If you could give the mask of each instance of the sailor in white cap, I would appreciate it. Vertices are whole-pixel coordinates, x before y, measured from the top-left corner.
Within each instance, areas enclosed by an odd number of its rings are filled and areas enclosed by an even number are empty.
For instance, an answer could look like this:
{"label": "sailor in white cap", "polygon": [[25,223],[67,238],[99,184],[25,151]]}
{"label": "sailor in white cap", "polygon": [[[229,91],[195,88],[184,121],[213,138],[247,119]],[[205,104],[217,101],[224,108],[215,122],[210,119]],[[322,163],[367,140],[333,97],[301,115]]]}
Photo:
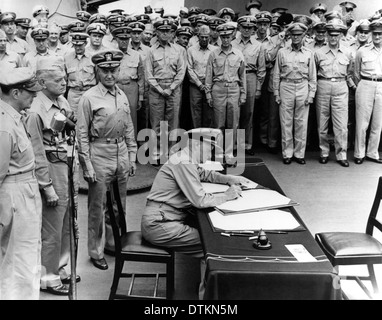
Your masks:
{"label": "sailor in white cap", "polygon": [[107,29],[105,25],[101,23],[95,22],[93,23],[92,23],[87,27],[86,31],[89,36],[89,40],[87,45],[86,46],[86,52],[92,56],[98,52],[106,49],[106,46],[103,45],[103,39],[107,32]]}
{"label": "sailor in white cap", "polygon": [[120,70],[120,65],[124,55],[122,51],[114,49],[107,49],[92,56],[92,61],[96,68],[96,72],[99,83],[85,93],[80,100],[77,127],[77,132],[79,147],[79,156],[85,180],[89,183],[88,202],[88,253],[94,266],[102,271],[108,269],[108,265],[104,255],[104,250],[115,251],[111,227],[106,210],[106,192],[112,182],[117,178],[123,207],[126,210],[126,198],[128,177],[135,175],[137,146],[134,136],[134,128],[130,113],[129,102],[125,94],[116,84]]}
{"label": "sailor in white cap", "polygon": [[[56,295],[68,295],[70,278],[66,269],[70,260],[70,227],[67,222],[70,213],[69,198],[69,181],[67,157],[68,145],[63,132],[55,132],[51,126],[52,120],[56,113],[64,113],[71,121],[75,120],[67,101],[63,96],[66,90],[64,59],[60,56],[42,56],[36,63],[37,77],[43,89],[34,100],[26,122],[36,154],[36,174],[43,197],[42,241],[41,260],[43,272],[41,278],[41,290]],[[78,194],[78,166],[74,165],[74,178],[75,195]]]}
{"label": "sailor in white cap", "polygon": [[0,218],[2,222],[1,229],[0,256],[0,300],[39,300],[39,287],[41,272],[41,227],[42,205],[39,187],[35,174],[35,154],[31,142],[24,124],[24,114],[29,108],[38,91],[42,89],[38,82],[31,68],[16,68],[12,70],[2,67],[0,71],[0,87],[3,95],[0,101],[0,143],[2,152],[0,154]]}

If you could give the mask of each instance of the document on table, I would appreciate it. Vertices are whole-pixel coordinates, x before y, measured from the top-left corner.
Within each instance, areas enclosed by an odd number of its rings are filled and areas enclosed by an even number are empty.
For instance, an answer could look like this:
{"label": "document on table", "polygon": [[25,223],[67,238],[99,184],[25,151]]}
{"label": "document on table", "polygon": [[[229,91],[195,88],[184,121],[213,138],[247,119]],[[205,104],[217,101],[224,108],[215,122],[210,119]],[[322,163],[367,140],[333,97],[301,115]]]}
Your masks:
{"label": "document on table", "polygon": [[288,244],[290,245],[285,245],[285,246],[299,262],[315,262],[318,260],[312,256],[302,244]]}
{"label": "document on table", "polygon": [[[202,182],[202,185],[206,193],[222,193],[226,191],[229,187],[229,185],[225,184],[221,184],[205,182]],[[264,187],[256,183],[251,181],[251,182],[245,185],[241,186],[243,190],[258,189],[264,189]]]}
{"label": "document on table", "polygon": [[210,222],[215,232],[227,231],[250,230],[275,230],[290,231],[305,230],[289,211],[284,211],[276,209],[276,210],[259,211],[240,214],[241,215],[225,215],[216,210],[208,213]]}
{"label": "document on table", "polygon": [[279,208],[288,207],[298,205],[298,203],[292,200],[276,191],[268,189],[255,189],[251,190],[247,190],[242,192],[240,197],[234,200],[226,202],[214,208],[225,215],[243,213],[255,211],[260,211]]}

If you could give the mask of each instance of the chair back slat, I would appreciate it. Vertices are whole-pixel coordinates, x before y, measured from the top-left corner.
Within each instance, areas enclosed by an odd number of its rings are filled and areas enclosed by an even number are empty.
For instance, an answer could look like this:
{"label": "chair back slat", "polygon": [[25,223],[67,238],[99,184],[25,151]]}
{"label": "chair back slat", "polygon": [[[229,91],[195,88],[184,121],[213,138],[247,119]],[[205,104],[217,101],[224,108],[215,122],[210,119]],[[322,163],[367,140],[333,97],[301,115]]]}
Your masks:
{"label": "chair back slat", "polygon": [[370,235],[373,235],[374,228],[376,228],[380,231],[382,232],[382,225],[380,221],[378,220],[377,215],[381,204],[382,198],[382,175],[379,179],[379,180],[376,193],[372,207],[370,213],[368,220],[366,229],[366,233]]}

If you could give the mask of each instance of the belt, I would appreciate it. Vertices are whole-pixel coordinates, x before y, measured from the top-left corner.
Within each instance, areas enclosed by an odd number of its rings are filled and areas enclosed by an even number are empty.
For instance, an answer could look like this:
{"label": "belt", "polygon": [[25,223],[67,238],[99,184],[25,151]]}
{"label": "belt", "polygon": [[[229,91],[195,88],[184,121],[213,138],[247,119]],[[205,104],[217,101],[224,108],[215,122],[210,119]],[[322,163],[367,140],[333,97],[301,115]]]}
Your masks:
{"label": "belt", "polygon": [[147,206],[155,207],[160,208],[166,208],[179,211],[184,213],[188,213],[191,208],[177,208],[167,204],[163,202],[156,201],[148,199],[147,200]]}
{"label": "belt", "polygon": [[344,77],[338,77],[328,78],[320,76],[319,75],[317,79],[320,80],[322,80],[334,82],[339,82],[344,81],[347,79]]}
{"label": "belt", "polygon": [[375,78],[363,77],[362,75],[361,79],[364,80],[371,81],[382,82],[382,77]]}
{"label": "belt", "polygon": [[117,144],[122,142],[126,139],[124,137],[114,138],[105,138],[91,137],[90,141],[95,143],[112,144]]}
{"label": "belt", "polygon": [[23,173],[19,173],[11,175],[8,175],[4,178],[3,183],[14,183],[23,181],[27,181],[31,179],[36,179],[34,170]]}
{"label": "belt", "polygon": [[217,83],[225,84],[223,85],[226,87],[233,87],[238,85],[238,82],[236,81],[229,82],[223,81],[217,81]]}
{"label": "belt", "polygon": [[247,74],[252,73],[256,73],[256,70],[246,70],[246,72]]}
{"label": "belt", "polygon": [[70,87],[70,89],[81,91],[86,91],[93,87],[92,85],[88,85],[86,86],[82,86]]}
{"label": "belt", "polygon": [[301,83],[305,81],[306,81],[308,80],[303,78],[299,79],[294,79],[284,78],[280,80],[283,81],[284,81],[288,83]]}

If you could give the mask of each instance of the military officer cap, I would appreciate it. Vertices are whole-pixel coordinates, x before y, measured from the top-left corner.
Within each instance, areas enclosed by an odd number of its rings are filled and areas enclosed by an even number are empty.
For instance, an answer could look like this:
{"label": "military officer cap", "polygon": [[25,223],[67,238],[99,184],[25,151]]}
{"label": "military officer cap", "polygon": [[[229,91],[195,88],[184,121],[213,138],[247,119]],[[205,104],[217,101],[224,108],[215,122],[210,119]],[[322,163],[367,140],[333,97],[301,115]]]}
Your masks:
{"label": "military officer cap", "polygon": [[176,31],[176,36],[179,36],[184,35],[188,37],[189,38],[191,38],[194,34],[191,28],[186,26],[181,26],[183,27],[179,27]]}
{"label": "military officer cap", "polygon": [[129,24],[128,23],[128,27],[132,28],[131,29],[131,31],[142,32],[145,30],[145,25],[143,23],[136,21],[137,22],[133,22]]}
{"label": "military officer cap", "polygon": [[78,11],[76,14],[77,19],[81,21],[88,22],[91,16],[91,14],[89,12],[85,11]]}
{"label": "military officer cap", "polygon": [[329,22],[331,20],[338,18],[338,19],[342,19],[342,14],[339,12],[334,10],[332,11],[331,11],[325,14],[324,16],[327,22]]}
{"label": "military officer cap", "polygon": [[162,17],[165,18],[171,18],[175,20],[176,18],[177,20],[178,15],[179,14],[174,12],[168,11],[164,12],[164,13]]}
{"label": "military officer cap", "polygon": [[256,18],[253,16],[247,15],[249,16],[243,16],[238,19],[237,22],[240,26],[247,27],[255,27],[256,25]]}
{"label": "military officer cap", "polygon": [[220,35],[229,35],[233,34],[236,28],[231,24],[227,23],[223,23],[225,24],[222,24],[217,27],[217,31],[219,34]]}
{"label": "military officer cap", "polygon": [[87,33],[73,33],[71,34],[72,42],[75,45],[82,45],[86,43],[89,36]]}
{"label": "military officer cap", "polygon": [[272,15],[267,11],[261,11],[263,12],[259,12],[259,13],[255,15],[257,22],[262,22],[271,23],[272,21]]}
{"label": "military officer cap", "polygon": [[232,8],[225,7],[221,9],[217,14],[217,16],[221,18],[226,15],[230,15],[233,20],[235,18],[235,14],[234,10],[230,9]]}
{"label": "military officer cap", "polygon": [[180,20],[180,26],[191,26],[191,23],[189,19],[185,18],[184,18]]}
{"label": "military officer cap", "polygon": [[136,22],[138,21],[136,17],[134,16],[126,16],[125,19],[125,24],[123,25],[129,25],[131,23]]}
{"label": "military officer cap", "polygon": [[186,132],[188,138],[192,140],[201,141],[210,145],[216,149],[217,148],[221,148],[223,140],[223,134],[221,130],[220,129],[206,128],[196,128],[190,130]]}
{"label": "military officer cap", "polygon": [[189,13],[189,9],[186,7],[181,7],[179,11],[179,13],[182,13],[188,15]]}
{"label": "military officer cap", "polygon": [[155,23],[154,21],[154,28],[157,30],[171,30],[173,23],[171,19],[165,18],[160,18],[162,19],[158,19]]}
{"label": "military officer cap", "polygon": [[107,20],[107,22],[111,25],[115,26],[116,27],[120,27],[124,25],[125,25],[125,21],[126,17],[123,15],[111,15]]}
{"label": "military officer cap", "polygon": [[314,30],[319,31],[325,31],[326,33],[326,23],[324,22],[318,21],[320,22],[315,22],[312,27]]}
{"label": "military officer cap", "polygon": [[87,34],[95,33],[99,34],[106,35],[107,30],[105,25],[101,23],[98,23],[94,22],[96,23],[91,23],[87,28],[86,30]]}
{"label": "military officer cap", "polygon": [[36,71],[42,71],[40,70],[50,71],[54,71],[59,70],[64,71],[65,69],[65,64],[64,59],[62,56],[56,55],[48,55],[44,56],[41,56],[37,61],[36,67]]}
{"label": "military officer cap", "polygon": [[271,25],[270,25],[271,27],[279,29],[279,31],[282,31],[283,27],[276,22],[278,21],[272,21]]}
{"label": "military officer cap", "polygon": [[357,5],[351,2],[344,2],[340,3],[340,6],[345,7],[347,9],[353,10],[353,9],[357,8]]}
{"label": "military officer cap", "polygon": [[92,60],[93,64],[101,68],[114,68],[119,67],[122,59],[124,55],[122,51],[115,49],[106,49],[108,50],[103,50],[93,55]]}
{"label": "military officer cap", "polygon": [[82,21],[75,21],[71,23],[70,23],[68,27],[70,33],[75,32],[86,32],[86,23]]}
{"label": "military officer cap", "polygon": [[171,29],[175,32],[177,31],[178,27],[178,21],[174,20],[171,25]]}
{"label": "military officer cap", "polygon": [[189,10],[189,16],[196,15],[197,15],[203,12],[204,11],[200,8],[195,6],[193,8],[192,6]]}
{"label": "military officer cap", "polygon": [[149,4],[148,6],[145,6],[144,9],[144,13],[147,14],[152,14],[153,12],[152,8]]}
{"label": "military officer cap", "polygon": [[380,20],[375,20],[371,22],[369,26],[370,30],[372,33],[375,32],[382,32],[382,19],[378,19]]}
{"label": "military officer cap", "polygon": [[40,85],[36,77],[34,72],[31,68],[27,67],[22,67],[18,68],[12,69],[12,72],[4,72],[0,78],[0,85],[5,86],[9,88],[20,88],[29,91],[35,92],[40,91],[43,89]]}
{"label": "military officer cap", "polygon": [[69,32],[69,29],[68,25],[63,25],[59,26],[61,27],[60,35],[61,35],[65,34]]}
{"label": "military officer cap", "polygon": [[0,15],[0,24],[4,24],[10,22],[15,22],[16,18],[16,14],[13,12],[5,12]]}
{"label": "military officer cap", "polygon": [[251,8],[255,8],[260,9],[262,6],[262,2],[255,0],[250,0],[246,5],[246,7],[245,7],[248,12]]}
{"label": "military officer cap", "polygon": [[347,31],[347,27],[343,24],[342,20],[338,19],[334,19],[326,24],[326,29],[329,35],[330,34],[339,34],[343,33]]}
{"label": "military officer cap", "polygon": [[109,11],[111,14],[122,15],[124,14],[124,10],[122,9],[113,9]]}
{"label": "military officer cap", "polygon": [[217,12],[213,9],[205,9],[204,8],[203,13],[209,16],[213,16],[217,14]]}
{"label": "military officer cap", "polygon": [[46,39],[48,38],[50,33],[48,29],[46,28],[40,27],[38,26],[34,28],[31,33],[31,37],[34,39]]}
{"label": "military officer cap", "polygon": [[276,21],[277,24],[283,27],[290,25],[293,21],[293,15],[289,13],[284,13],[286,14],[281,15]]}
{"label": "military officer cap", "polygon": [[136,20],[145,24],[150,23],[151,20],[149,15],[145,14],[141,14],[133,16],[137,19]]}
{"label": "military officer cap", "polygon": [[30,23],[31,23],[31,19],[29,18],[17,18],[16,20],[15,18],[15,23],[17,26],[21,26],[25,28],[31,28]]}
{"label": "military officer cap", "polygon": [[90,17],[89,22],[90,24],[95,22],[105,24],[105,26],[107,22],[106,17],[106,16],[102,14],[97,13],[95,14],[94,14]]}
{"label": "military officer cap", "polygon": [[273,14],[277,14],[281,15],[284,14],[289,10],[286,8],[275,8],[271,10],[271,13]]}
{"label": "military officer cap", "polygon": [[293,22],[286,30],[292,34],[301,34],[305,33],[308,29],[307,25],[303,23],[299,22]]}
{"label": "military officer cap", "polygon": [[356,32],[361,31],[368,31],[366,32],[370,31],[370,21],[366,19],[363,19],[359,21],[359,25],[356,28]]}
{"label": "military officer cap", "polygon": [[39,15],[43,13],[45,13],[49,15],[49,8],[43,5],[38,5],[34,7],[33,6],[32,13],[33,17],[37,17]]}
{"label": "military officer cap", "polygon": [[312,14],[316,11],[323,11],[325,14],[327,11],[327,7],[326,5],[322,3],[317,3],[319,4],[315,4],[310,10],[311,15]]}
{"label": "military officer cap", "polygon": [[380,19],[382,17],[380,12],[378,11],[372,15],[368,20],[369,22],[373,22],[372,21]]}
{"label": "military officer cap", "polygon": [[208,22],[209,27],[211,28],[215,28],[219,26],[220,25],[225,23],[225,20],[222,19],[217,17],[211,17]]}
{"label": "military officer cap", "polygon": [[313,21],[313,19],[305,15],[296,15],[295,17],[294,15],[294,20],[292,21],[302,23],[306,25],[308,27],[312,25]]}
{"label": "military officer cap", "polygon": [[196,16],[195,21],[196,25],[197,23],[201,23],[207,25],[208,25],[209,16],[205,14],[200,14]]}
{"label": "military officer cap", "polygon": [[117,28],[112,31],[112,35],[117,38],[123,39],[127,39],[131,37],[131,32],[132,30],[130,26],[122,26]]}

